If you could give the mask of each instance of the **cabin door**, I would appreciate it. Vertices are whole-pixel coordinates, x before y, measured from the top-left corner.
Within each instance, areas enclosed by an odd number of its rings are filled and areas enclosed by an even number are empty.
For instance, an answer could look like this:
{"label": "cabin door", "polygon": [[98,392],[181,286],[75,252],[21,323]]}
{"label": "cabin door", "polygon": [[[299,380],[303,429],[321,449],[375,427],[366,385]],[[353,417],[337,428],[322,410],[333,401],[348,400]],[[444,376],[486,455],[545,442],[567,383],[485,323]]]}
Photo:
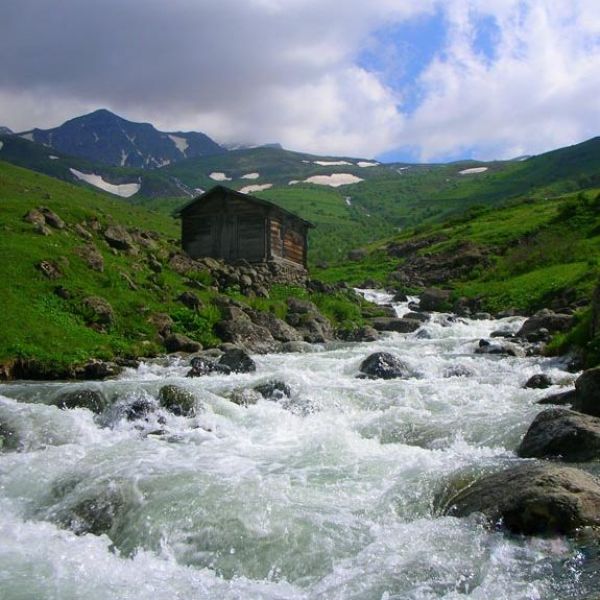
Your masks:
{"label": "cabin door", "polygon": [[238,244],[238,217],[234,215],[223,215],[223,221],[221,231],[221,243],[220,254],[224,260],[235,260],[239,257]]}

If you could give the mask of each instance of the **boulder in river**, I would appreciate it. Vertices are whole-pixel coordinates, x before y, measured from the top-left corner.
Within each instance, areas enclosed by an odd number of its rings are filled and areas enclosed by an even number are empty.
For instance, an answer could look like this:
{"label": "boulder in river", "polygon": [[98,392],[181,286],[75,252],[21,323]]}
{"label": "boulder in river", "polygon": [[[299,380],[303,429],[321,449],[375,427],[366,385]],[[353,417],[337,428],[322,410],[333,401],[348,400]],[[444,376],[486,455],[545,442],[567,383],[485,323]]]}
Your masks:
{"label": "boulder in river", "polygon": [[256,364],[252,358],[243,350],[235,348],[225,352],[216,364],[229,368],[231,372],[244,373],[252,372],[256,371]]}
{"label": "boulder in river", "polygon": [[67,390],[58,394],[54,399],[52,403],[62,409],[84,408],[96,413],[102,412],[108,405],[108,400],[100,390],[84,389]]}
{"label": "boulder in river", "polygon": [[524,388],[533,389],[545,389],[553,385],[552,381],[546,374],[540,373],[541,374],[536,374],[529,378],[525,384],[524,383]]}
{"label": "boulder in river", "polygon": [[587,414],[600,417],[600,366],[586,371],[575,381],[576,395],[573,405],[574,409]]}
{"label": "boulder in river", "polygon": [[270,381],[256,386],[252,389],[259,393],[263,398],[273,400],[278,400],[284,397],[291,397],[291,389],[285,382],[279,381]]}
{"label": "boulder in river", "polygon": [[573,389],[563,392],[556,393],[545,397],[538,401],[537,404],[545,405],[550,404],[559,405],[563,405],[572,404],[575,400],[576,395],[576,391]]}
{"label": "boulder in river", "polygon": [[411,333],[422,327],[422,322],[418,320],[414,319],[391,317],[378,317],[371,320],[371,322],[373,327],[378,331],[386,331],[402,333]]}
{"label": "boulder in river", "polygon": [[171,384],[160,387],[158,397],[160,406],[178,416],[194,416],[196,408],[196,399],[193,393],[186,389],[176,385]]}
{"label": "boulder in river", "polygon": [[517,333],[517,336],[533,342],[540,341],[540,337],[545,337],[546,334],[540,330],[545,330],[549,333],[563,332],[568,330],[573,325],[574,319],[573,315],[559,314],[547,309],[540,311],[533,316],[527,319]]}
{"label": "boulder in river", "polygon": [[508,342],[500,344],[496,343],[491,343],[488,341],[483,339],[479,341],[478,346],[475,351],[476,354],[501,355],[517,357],[525,357],[525,351],[520,347],[515,344]]}
{"label": "boulder in river", "polygon": [[377,352],[367,357],[360,365],[360,371],[363,377],[375,379],[379,378],[382,379],[405,378],[413,377],[414,374],[408,365],[395,355],[385,352]]}
{"label": "boulder in river", "polygon": [[530,535],[551,535],[574,534],[579,528],[589,526],[600,527],[600,480],[584,471],[556,464],[531,462],[512,467],[504,471],[484,476],[462,489],[447,502],[443,509],[446,514],[457,516],[466,516],[472,513],[483,513],[491,523],[503,526],[511,532]]}
{"label": "boulder in river", "polygon": [[375,328],[368,326],[360,326],[356,328],[348,330],[339,330],[337,334],[338,338],[350,342],[371,342],[379,340],[379,333]]}
{"label": "boulder in river", "polygon": [[559,457],[568,462],[580,462],[600,459],[600,419],[585,414],[562,408],[550,408],[537,415],[524,437],[517,451],[518,455],[524,458],[544,458]]}
{"label": "boulder in river", "polygon": [[225,365],[222,365],[211,359],[204,356],[197,356],[192,359],[191,364],[191,370],[187,373],[186,377],[196,377],[205,376],[214,373],[224,374],[227,375],[231,373],[231,368]]}

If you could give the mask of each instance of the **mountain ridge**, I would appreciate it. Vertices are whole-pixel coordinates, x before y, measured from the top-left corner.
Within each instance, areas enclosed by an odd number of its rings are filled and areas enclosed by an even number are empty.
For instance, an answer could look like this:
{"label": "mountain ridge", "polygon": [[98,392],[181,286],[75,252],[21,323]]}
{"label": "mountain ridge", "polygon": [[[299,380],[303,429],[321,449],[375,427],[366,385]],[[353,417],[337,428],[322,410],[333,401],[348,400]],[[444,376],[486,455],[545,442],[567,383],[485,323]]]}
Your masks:
{"label": "mountain ridge", "polygon": [[212,154],[225,153],[226,149],[221,146],[204,133],[196,132],[162,132],[149,123],[141,123],[130,121],[105,109],[99,109],[90,113],[66,121],[60,126],[49,129],[36,128],[14,134],[20,137],[49,147],[69,155],[83,158],[106,165],[147,169],[159,168],[182,159]]}

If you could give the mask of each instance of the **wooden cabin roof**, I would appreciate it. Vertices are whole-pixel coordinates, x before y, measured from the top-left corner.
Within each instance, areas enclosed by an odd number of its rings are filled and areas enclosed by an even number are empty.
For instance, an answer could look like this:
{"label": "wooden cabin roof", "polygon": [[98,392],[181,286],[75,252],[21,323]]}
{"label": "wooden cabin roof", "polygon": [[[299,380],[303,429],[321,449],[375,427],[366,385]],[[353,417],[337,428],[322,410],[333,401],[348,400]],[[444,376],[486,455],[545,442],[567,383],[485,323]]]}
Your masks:
{"label": "wooden cabin roof", "polygon": [[269,208],[280,212],[300,222],[309,228],[313,228],[316,226],[308,221],[274,203],[267,201],[251,195],[242,193],[222,185],[217,185],[206,192],[194,198],[173,213],[176,217],[180,217],[184,215],[190,207],[199,203],[206,201],[218,192],[222,192],[249,203]]}

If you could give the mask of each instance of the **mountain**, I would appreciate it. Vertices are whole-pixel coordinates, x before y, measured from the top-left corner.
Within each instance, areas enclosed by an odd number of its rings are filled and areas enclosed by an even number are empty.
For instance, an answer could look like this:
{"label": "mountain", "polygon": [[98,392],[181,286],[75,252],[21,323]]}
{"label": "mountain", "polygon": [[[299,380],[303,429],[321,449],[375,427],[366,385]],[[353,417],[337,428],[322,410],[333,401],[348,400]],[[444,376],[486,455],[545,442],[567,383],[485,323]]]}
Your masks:
{"label": "mountain", "polygon": [[157,196],[164,197],[179,197],[188,198],[193,195],[193,191],[187,188],[173,177],[163,173],[161,169],[150,170],[116,167],[95,163],[85,159],[67,155],[38,143],[32,142],[15,135],[0,136],[0,160],[72,183],[87,187],[92,187],[122,198],[129,198],[135,195],[149,199]]}
{"label": "mountain", "polygon": [[213,154],[223,153],[227,151],[203,133],[191,132],[160,132],[150,123],[137,123],[129,121],[105,109],[100,109],[88,114],[72,119],[58,127],[46,130],[36,129],[16,134],[30,141],[42,144],[63,153],[106,165],[147,169],[161,167],[184,159]]}
{"label": "mountain", "polygon": [[9,128],[5,126],[0,126],[0,135],[9,135],[13,134],[13,131]]}

